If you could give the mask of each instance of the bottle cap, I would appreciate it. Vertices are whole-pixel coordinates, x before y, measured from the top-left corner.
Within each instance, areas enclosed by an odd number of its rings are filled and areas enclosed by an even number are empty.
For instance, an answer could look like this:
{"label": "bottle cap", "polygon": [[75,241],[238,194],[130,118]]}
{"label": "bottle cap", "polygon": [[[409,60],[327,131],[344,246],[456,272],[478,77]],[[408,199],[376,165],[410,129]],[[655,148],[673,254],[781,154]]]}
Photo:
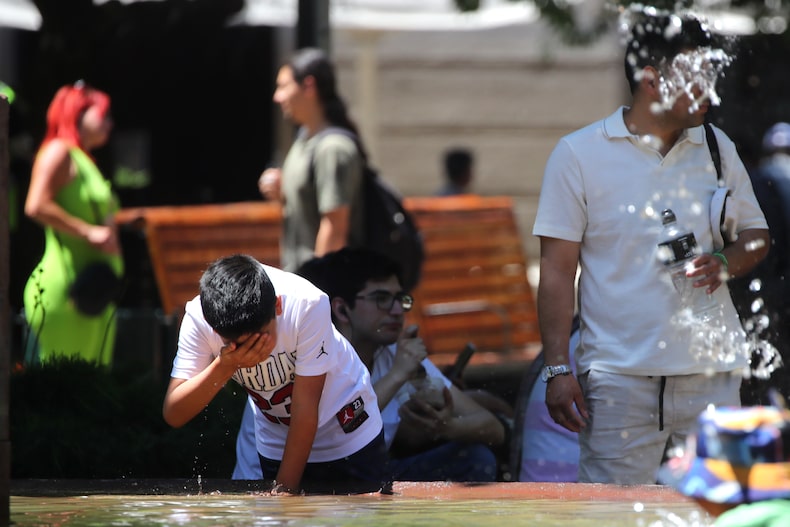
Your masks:
{"label": "bottle cap", "polygon": [[671,209],[664,209],[661,213],[662,221],[662,225],[668,225],[666,224],[672,223],[676,221],[676,217],[674,213]]}

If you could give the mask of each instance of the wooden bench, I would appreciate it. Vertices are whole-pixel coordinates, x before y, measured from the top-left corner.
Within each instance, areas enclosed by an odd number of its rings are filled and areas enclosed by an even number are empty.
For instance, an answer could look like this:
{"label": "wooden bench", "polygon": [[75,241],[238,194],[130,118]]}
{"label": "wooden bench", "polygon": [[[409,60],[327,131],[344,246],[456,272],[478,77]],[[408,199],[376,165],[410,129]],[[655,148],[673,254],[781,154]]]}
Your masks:
{"label": "wooden bench", "polygon": [[[431,360],[441,366],[451,364],[467,343],[472,341],[478,350],[472,357],[471,364],[497,364],[529,360],[537,354],[540,340],[534,299],[526,273],[526,261],[510,198],[462,196],[445,198],[423,197],[406,198],[405,205],[413,214],[424,236],[426,257],[421,284],[413,291],[417,304],[409,315],[409,322],[420,324],[420,334],[431,353]],[[265,202],[246,202],[215,205],[153,207],[121,210],[116,219],[119,224],[143,229],[164,313],[179,316],[185,303],[197,294],[199,278],[209,263],[219,257],[238,252],[247,253],[268,264],[278,266],[281,214],[279,205]]]}
{"label": "wooden bench", "polygon": [[279,245],[281,229],[281,207],[277,204],[262,202],[177,206],[147,207],[121,210],[116,217],[116,222],[124,227],[141,229],[144,233],[163,310],[166,315],[180,315],[186,302],[198,294],[200,277],[209,264],[221,256],[237,253],[246,253],[269,265],[280,266]]}
{"label": "wooden bench", "polygon": [[468,195],[449,197],[410,197],[405,200],[405,207],[411,211],[424,237],[426,255],[421,282],[414,292],[416,306],[410,318],[421,327],[420,333],[425,341],[433,362],[444,365],[452,362],[467,342],[473,343],[478,350],[472,357],[470,364],[496,363],[531,360],[539,351],[540,337],[533,291],[527,277],[527,262],[513,210],[512,200],[508,197],[483,197]]}

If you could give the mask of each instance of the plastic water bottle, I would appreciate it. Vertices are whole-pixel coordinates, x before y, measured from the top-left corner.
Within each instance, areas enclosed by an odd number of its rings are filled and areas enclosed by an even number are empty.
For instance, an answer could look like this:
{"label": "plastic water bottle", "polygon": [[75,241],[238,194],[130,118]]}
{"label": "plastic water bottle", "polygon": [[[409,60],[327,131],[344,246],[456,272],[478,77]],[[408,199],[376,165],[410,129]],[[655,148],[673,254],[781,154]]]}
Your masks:
{"label": "plastic water bottle", "polygon": [[703,320],[710,320],[718,310],[718,305],[713,297],[706,292],[704,288],[696,288],[692,285],[699,277],[686,277],[686,272],[692,269],[691,261],[701,253],[693,232],[682,228],[678,224],[674,212],[670,209],[664,209],[661,214],[663,227],[659,247],[659,257],[667,268],[675,288],[678,292],[683,306],[690,309],[694,316]]}

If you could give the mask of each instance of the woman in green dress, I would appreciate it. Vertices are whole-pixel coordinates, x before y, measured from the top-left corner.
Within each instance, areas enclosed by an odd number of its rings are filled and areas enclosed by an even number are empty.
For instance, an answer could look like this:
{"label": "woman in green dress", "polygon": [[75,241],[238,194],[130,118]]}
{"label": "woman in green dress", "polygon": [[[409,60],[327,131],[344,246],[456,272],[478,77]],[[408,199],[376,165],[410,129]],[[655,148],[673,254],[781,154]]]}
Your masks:
{"label": "woman in green dress", "polygon": [[105,261],[119,278],[124,272],[117,230],[111,219],[118,208],[118,202],[109,184],[95,164],[89,152],[106,144],[112,127],[110,115],[110,99],[108,95],[80,82],[72,86],[64,86],[55,94],[47,113],[47,131],[35,159],[25,206],[26,215],[42,225],[45,231],[45,249],[42,259],[34,269],[25,287],[24,300],[25,313],[29,328],[26,355],[28,362],[46,361],[58,356],[68,356],[107,366],[112,362],[115,337],[115,305],[111,303],[96,315],[87,315],[77,310],[69,295],[69,289],[78,274],[90,264]]}

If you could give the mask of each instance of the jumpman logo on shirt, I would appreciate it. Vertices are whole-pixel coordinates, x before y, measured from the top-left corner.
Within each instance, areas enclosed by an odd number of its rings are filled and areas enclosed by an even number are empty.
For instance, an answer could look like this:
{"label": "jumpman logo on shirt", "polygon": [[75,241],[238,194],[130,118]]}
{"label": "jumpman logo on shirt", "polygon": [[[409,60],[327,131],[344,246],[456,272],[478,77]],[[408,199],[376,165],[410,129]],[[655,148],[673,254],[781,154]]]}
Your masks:
{"label": "jumpman logo on shirt", "polygon": [[328,357],[328,354],[325,349],[324,346],[324,344],[322,343],[320,351],[317,357],[318,358],[322,356],[323,355],[327,355]]}
{"label": "jumpman logo on shirt", "polygon": [[348,423],[353,420],[354,416],[354,412],[352,408],[351,407],[347,407],[343,409],[343,414],[341,418],[341,424],[345,424]]}

